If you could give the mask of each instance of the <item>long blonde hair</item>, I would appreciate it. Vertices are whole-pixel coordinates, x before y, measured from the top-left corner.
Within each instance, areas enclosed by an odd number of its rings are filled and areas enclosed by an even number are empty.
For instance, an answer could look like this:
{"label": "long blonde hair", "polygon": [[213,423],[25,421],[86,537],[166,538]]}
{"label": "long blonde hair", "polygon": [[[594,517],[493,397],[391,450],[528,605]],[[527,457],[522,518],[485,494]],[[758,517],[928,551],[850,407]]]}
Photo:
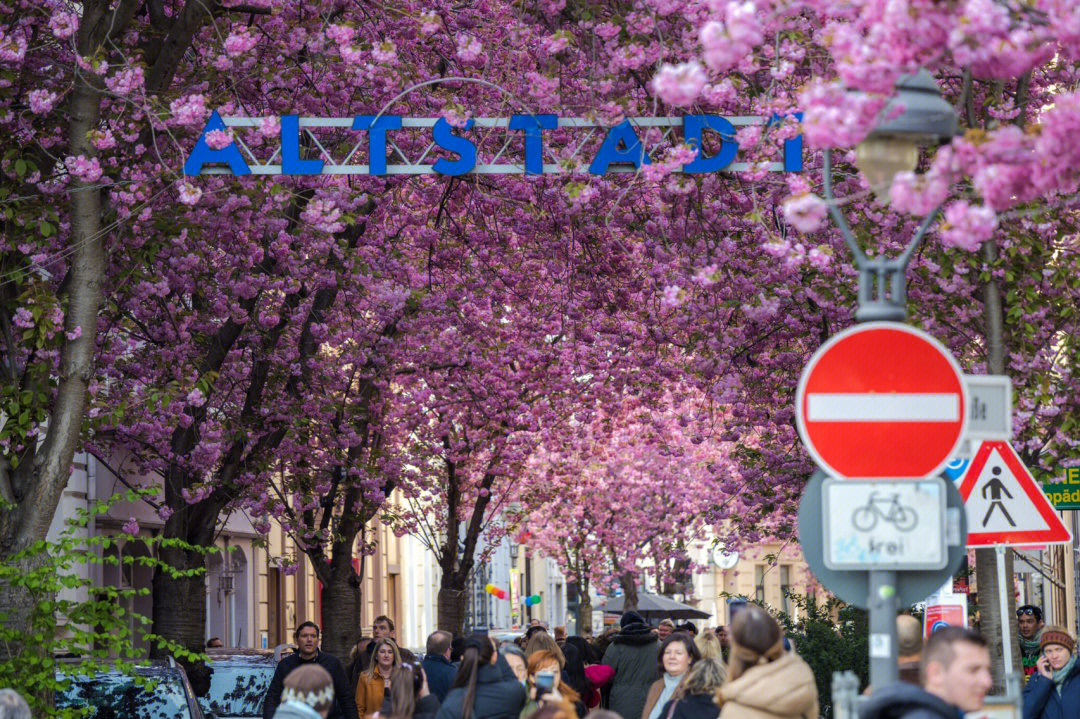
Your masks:
{"label": "long blonde hair", "polygon": [[698,635],[694,640],[702,659],[716,660],[723,664],[722,649],[719,640],[714,631],[705,631]]}
{"label": "long blonde hair", "polygon": [[726,670],[720,662],[714,659],[704,658],[693,664],[674,692],[672,699],[680,699],[686,696],[697,695],[711,695],[718,691],[726,679]]}
{"label": "long blonde hair", "polygon": [[378,653],[380,648],[384,645],[390,646],[393,652],[394,659],[391,671],[395,668],[401,665],[401,657],[400,652],[395,642],[387,637],[376,641],[372,653],[371,662],[368,668],[364,673],[369,679],[373,679],[378,666]]}

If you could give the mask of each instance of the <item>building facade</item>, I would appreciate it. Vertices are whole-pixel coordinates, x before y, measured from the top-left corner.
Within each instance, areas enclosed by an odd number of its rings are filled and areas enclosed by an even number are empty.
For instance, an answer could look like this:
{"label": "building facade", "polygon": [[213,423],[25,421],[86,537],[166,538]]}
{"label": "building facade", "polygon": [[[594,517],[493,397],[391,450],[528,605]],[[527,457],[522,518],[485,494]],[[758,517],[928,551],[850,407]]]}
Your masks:
{"label": "building facade", "polygon": [[[280,525],[272,522],[269,534],[257,533],[254,519],[241,512],[230,513],[222,522],[215,543],[220,551],[207,555],[205,639],[219,638],[226,647],[269,648],[291,642],[296,625],[309,620],[322,624],[321,590],[309,560]],[[385,615],[394,619],[400,645],[422,651],[428,635],[437,628],[437,599],[441,573],[432,552],[414,536],[397,537],[384,523],[375,520],[365,528],[365,540],[375,551],[361,558],[359,550],[353,563],[361,573],[361,627],[364,635],[370,636],[375,617]],[[479,563],[471,581],[467,627],[510,628],[535,615],[550,624],[565,622],[566,585],[552,560],[528,558],[524,549],[508,540],[489,551],[489,560]],[[66,519],[130,488],[109,466],[120,467],[123,461],[107,464],[88,454],[76,454],[73,470],[50,528],[49,539],[55,539],[64,528]],[[106,513],[92,517],[79,534],[90,537],[122,534],[133,519],[138,525],[137,536],[149,538],[161,533],[163,523],[150,503],[126,501],[112,504]],[[154,568],[135,563],[90,562],[77,569],[95,585],[150,590]],[[111,550],[119,556],[139,557],[150,551],[145,541],[123,541]],[[127,600],[129,609],[148,618],[152,612],[152,597],[147,593]],[[489,583],[513,592],[512,599],[500,600],[483,591]],[[544,597],[536,608],[523,607],[523,590]],[[132,634],[138,636],[133,620]]]}

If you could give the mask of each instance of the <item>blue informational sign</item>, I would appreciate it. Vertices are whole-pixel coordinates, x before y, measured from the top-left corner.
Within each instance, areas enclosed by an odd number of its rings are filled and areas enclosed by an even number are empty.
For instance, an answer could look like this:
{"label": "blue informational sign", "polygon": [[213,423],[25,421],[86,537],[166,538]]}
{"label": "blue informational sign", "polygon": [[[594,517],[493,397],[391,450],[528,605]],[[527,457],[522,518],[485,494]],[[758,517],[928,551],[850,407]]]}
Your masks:
{"label": "blue informational sign", "polygon": [[950,480],[956,482],[960,481],[963,477],[970,463],[970,459],[961,459],[957,458],[950,461],[945,467],[943,471]]}
{"label": "blue informational sign", "polygon": [[[759,168],[738,162],[737,126],[756,125],[775,126],[787,121],[801,122],[801,112],[785,117],[724,117],[716,115],[628,118],[606,129],[598,120],[583,118],[562,118],[549,114],[522,114],[499,118],[470,118],[457,127],[443,118],[411,118],[394,115],[361,115],[339,118],[279,116],[279,143],[259,143],[267,155],[260,160],[237,131],[224,146],[211,147],[206,137],[210,132],[261,128],[265,118],[222,117],[214,110],[184,165],[184,174],[285,175],[349,174],[354,175],[433,174],[452,176],[468,174],[541,174],[634,172],[662,158],[663,150],[682,143],[698,149],[699,155],[675,171],[691,174]],[[781,161],[768,163],[769,171],[798,172],[802,170],[802,135],[783,140]],[[392,133],[421,129],[430,132],[428,148],[417,160],[411,160],[394,140]],[[477,141],[495,131],[504,132],[502,147],[488,163],[479,160]],[[339,143],[320,142],[316,129],[352,131],[359,136]],[[576,157],[597,129],[605,134],[590,161]],[[545,152],[545,144],[558,129],[568,152]],[[422,162],[435,147],[452,155],[427,163]],[[511,147],[518,136],[523,142],[516,161],[510,161]],[[354,163],[362,147],[366,147],[367,164]],[[711,135],[716,151],[708,155],[702,151]],[[590,135],[571,139],[571,131],[586,129]],[[402,164],[387,163],[388,154],[400,157]],[[308,158],[301,157],[302,141],[308,148]],[[340,161],[333,156],[342,146],[345,151]],[[681,129],[681,140],[673,131]]]}

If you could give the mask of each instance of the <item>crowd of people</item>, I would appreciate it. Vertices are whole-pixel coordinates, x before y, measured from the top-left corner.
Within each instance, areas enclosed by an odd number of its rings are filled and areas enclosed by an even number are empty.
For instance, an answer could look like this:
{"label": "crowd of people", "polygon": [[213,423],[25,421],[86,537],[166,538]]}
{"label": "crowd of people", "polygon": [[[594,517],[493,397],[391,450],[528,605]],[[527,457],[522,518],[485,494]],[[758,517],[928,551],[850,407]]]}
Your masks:
{"label": "crowd of people", "polygon": [[295,632],[297,651],[279,663],[263,705],[263,719],[583,719],[817,719],[818,697],[813,673],[787,641],[779,625],[762,607],[743,603],[728,628],[699,633],[693,623],[678,624],[666,619],[654,628],[633,610],[622,615],[619,626],[599,637],[568,636],[560,626],[551,632],[537,622],[516,640],[498,643],[484,632],[458,638],[440,630],[430,634],[422,659],[396,643],[394,624],[387,616],[376,619],[372,634],[354,645],[346,664],[319,649],[319,629],[312,621],[301,624]]}
{"label": "crowd of people", "polygon": [[[633,610],[622,615],[619,625],[599,637],[567,636],[560,626],[551,633],[537,623],[518,639],[499,644],[483,632],[460,638],[439,630],[430,635],[422,660],[396,644],[393,621],[383,616],[377,620],[371,637],[364,638],[351,650],[348,667],[318,649],[318,627],[308,621],[296,629],[297,652],[280,662],[264,704],[263,719],[672,719],[817,719],[820,710],[814,674],[773,618],[758,605],[743,603],[733,606],[731,625],[700,633],[693,624],[665,620],[653,628]],[[900,682],[869,689],[859,708],[860,719],[954,719],[982,708],[992,684],[990,652],[984,637],[966,628],[950,627],[935,632],[924,644],[921,621],[906,615],[897,618]],[[1020,607],[1018,617],[1036,620],[1020,623],[1024,666],[1034,666],[1023,693],[1023,719],[1070,719],[1080,716],[1080,666],[1075,655],[1075,639],[1064,628],[1044,625],[1038,608]]]}
{"label": "crowd of people", "polygon": [[[699,633],[694,625],[664,621],[652,628],[636,611],[623,614],[618,626],[598,637],[569,636],[558,626],[552,634],[538,622],[518,639],[500,643],[481,631],[461,638],[439,630],[429,636],[423,658],[396,644],[394,623],[387,616],[376,619],[372,636],[361,639],[351,650],[347,665],[319,648],[319,626],[307,620],[295,630],[296,651],[279,661],[263,703],[263,719],[818,719],[819,701],[814,674],[772,616],[757,604],[733,604],[731,625]],[[969,629],[951,626],[936,631],[923,643],[922,622],[906,614],[897,618],[900,681],[868,689],[858,708],[859,719],[957,719],[982,708],[992,684],[990,649],[984,637]],[[1017,609],[1024,667],[1033,666],[1023,689],[1023,719],[1080,719],[1080,672],[1075,638],[1065,627],[1045,625],[1038,607],[1024,606]],[[16,692],[0,689],[0,719],[30,719],[29,707]]]}

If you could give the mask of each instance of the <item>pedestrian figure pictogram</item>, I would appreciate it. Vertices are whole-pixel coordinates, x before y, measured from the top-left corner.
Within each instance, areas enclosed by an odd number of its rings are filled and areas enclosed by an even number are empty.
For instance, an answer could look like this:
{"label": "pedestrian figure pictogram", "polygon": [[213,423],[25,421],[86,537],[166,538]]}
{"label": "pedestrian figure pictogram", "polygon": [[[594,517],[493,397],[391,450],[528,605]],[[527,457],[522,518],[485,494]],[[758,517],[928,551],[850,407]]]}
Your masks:
{"label": "pedestrian figure pictogram", "polygon": [[993,478],[983,486],[981,493],[985,500],[989,491],[991,503],[981,526],[986,527],[995,508],[999,508],[1004,515],[1005,519],[1009,522],[1010,526],[1015,527],[1016,525],[1012,518],[1007,511],[1001,498],[1001,494],[1005,494],[1011,500],[1013,496],[1001,481],[1000,476],[1002,470],[1000,466],[994,466],[992,470]]}
{"label": "pedestrian figure pictogram", "polygon": [[1003,545],[1017,546],[1071,542],[1069,531],[1018,455],[1007,441],[983,441],[970,463],[958,489],[964,500],[969,530],[967,543],[969,547]]}

